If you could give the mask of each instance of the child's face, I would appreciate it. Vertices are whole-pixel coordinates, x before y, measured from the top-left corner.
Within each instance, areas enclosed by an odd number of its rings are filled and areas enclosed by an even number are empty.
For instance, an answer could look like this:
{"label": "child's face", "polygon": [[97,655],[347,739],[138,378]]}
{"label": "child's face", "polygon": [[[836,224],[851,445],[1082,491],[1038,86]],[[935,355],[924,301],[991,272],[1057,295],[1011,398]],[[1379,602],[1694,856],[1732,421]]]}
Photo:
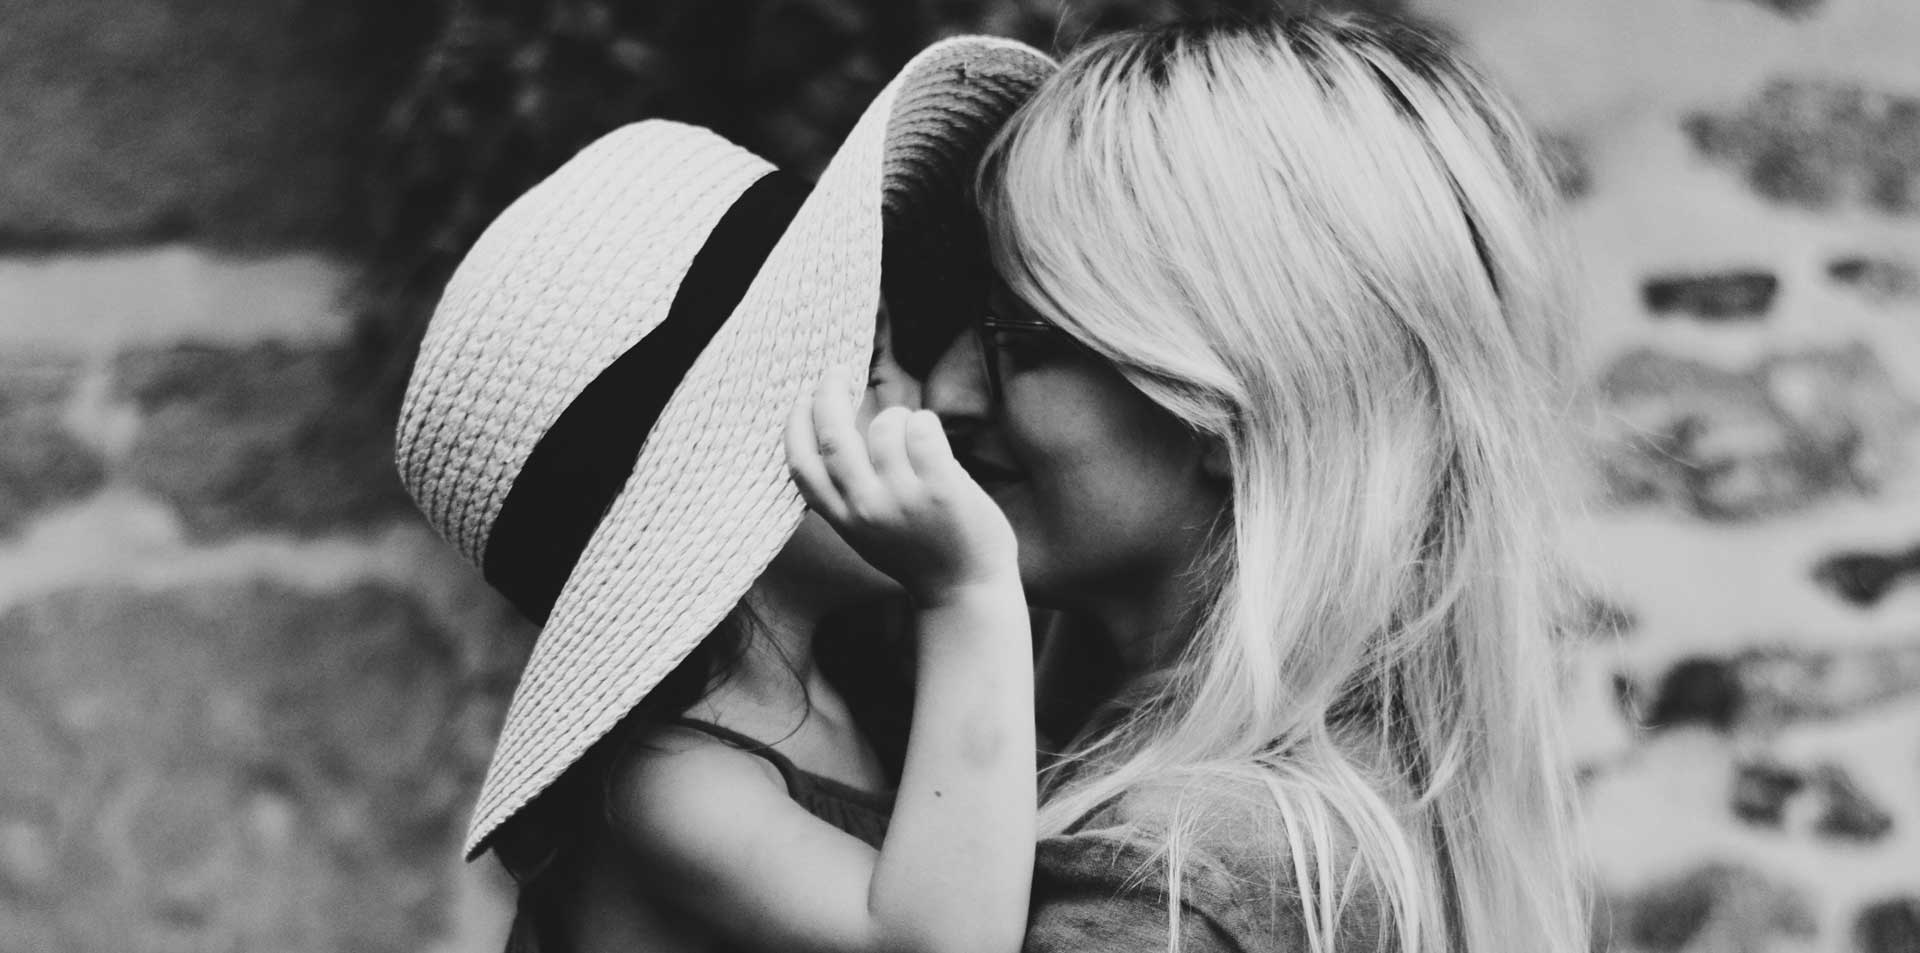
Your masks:
{"label": "child's face", "polygon": [[[774,561],[769,571],[778,571],[839,604],[855,604],[898,590],[897,584],[857,555],[821,517],[809,510],[792,539]],[[878,313],[874,347],[867,387],[856,417],[862,432],[880,410],[892,406],[920,407],[920,383],[900,367],[893,352],[889,316],[883,301]]]}

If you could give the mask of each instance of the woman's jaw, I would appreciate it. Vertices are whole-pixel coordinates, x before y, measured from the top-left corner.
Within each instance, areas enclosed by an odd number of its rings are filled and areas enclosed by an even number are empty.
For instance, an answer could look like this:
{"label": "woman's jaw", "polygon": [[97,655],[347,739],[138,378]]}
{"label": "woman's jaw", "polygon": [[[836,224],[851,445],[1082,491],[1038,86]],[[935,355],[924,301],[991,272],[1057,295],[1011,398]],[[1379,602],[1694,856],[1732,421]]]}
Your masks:
{"label": "woman's jaw", "polygon": [[958,460],[1003,509],[1019,541],[1022,579],[1031,603],[1090,616],[1116,643],[1123,656],[1160,657],[1160,641],[1187,630],[1204,581],[1191,571],[1202,560],[1227,497],[1227,483],[1208,475],[1202,462],[1201,443],[1184,424],[1138,391],[1110,366],[1091,358],[1029,368],[1005,377],[1004,407],[993,407],[969,342],[959,340],[938,359],[921,391],[926,406],[943,417]]}

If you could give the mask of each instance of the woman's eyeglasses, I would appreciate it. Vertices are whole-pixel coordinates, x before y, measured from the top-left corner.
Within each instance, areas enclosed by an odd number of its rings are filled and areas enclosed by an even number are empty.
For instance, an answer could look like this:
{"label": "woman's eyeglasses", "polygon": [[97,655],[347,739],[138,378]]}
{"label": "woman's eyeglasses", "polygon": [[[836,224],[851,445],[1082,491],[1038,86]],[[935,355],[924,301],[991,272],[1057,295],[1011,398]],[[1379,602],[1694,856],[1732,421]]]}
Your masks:
{"label": "woman's eyeglasses", "polygon": [[1070,338],[1056,326],[1042,321],[1000,317],[987,313],[974,327],[974,335],[980,360],[988,386],[988,392],[993,406],[1004,406],[1004,368],[1009,343],[1003,337],[1016,337],[1028,340],[1045,339],[1050,346],[1063,343]]}

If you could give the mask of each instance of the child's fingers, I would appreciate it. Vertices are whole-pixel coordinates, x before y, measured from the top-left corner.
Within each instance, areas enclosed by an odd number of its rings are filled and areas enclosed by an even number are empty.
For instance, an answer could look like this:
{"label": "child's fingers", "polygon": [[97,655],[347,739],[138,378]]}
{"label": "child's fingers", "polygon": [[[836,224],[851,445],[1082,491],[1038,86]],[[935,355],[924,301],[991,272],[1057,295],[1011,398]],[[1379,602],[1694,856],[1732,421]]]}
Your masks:
{"label": "child's fingers", "polygon": [[790,414],[784,438],[791,472],[797,485],[810,508],[823,515],[836,519],[844,513],[844,504],[828,475],[825,465],[818,452],[812,412],[813,395],[809,393],[796,401]]}
{"label": "child's fingers", "polygon": [[829,371],[815,392],[812,408],[814,442],[828,478],[850,511],[863,509],[863,502],[869,504],[883,494],[883,486],[874,471],[855,421],[845,371],[836,368]]}
{"label": "child's fingers", "polygon": [[868,425],[867,438],[868,453],[876,475],[897,494],[905,493],[916,479],[914,470],[908,459],[905,444],[910,411],[903,407],[890,407],[877,414]]}
{"label": "child's fingers", "polygon": [[971,479],[954,457],[938,417],[930,411],[921,410],[912,413],[905,423],[904,447],[908,461],[918,475],[931,482],[944,482],[956,479]]}

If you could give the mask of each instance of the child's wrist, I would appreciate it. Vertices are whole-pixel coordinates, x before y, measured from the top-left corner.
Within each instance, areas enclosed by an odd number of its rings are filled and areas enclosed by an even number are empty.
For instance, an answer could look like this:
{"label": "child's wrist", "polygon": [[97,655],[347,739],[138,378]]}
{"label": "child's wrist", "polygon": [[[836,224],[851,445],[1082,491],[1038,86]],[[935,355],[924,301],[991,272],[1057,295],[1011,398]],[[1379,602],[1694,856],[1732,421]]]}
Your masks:
{"label": "child's wrist", "polygon": [[1024,607],[1024,594],[1016,567],[1006,567],[967,578],[934,585],[910,593],[915,607],[921,611],[949,609],[971,605],[987,606],[1008,603]]}

